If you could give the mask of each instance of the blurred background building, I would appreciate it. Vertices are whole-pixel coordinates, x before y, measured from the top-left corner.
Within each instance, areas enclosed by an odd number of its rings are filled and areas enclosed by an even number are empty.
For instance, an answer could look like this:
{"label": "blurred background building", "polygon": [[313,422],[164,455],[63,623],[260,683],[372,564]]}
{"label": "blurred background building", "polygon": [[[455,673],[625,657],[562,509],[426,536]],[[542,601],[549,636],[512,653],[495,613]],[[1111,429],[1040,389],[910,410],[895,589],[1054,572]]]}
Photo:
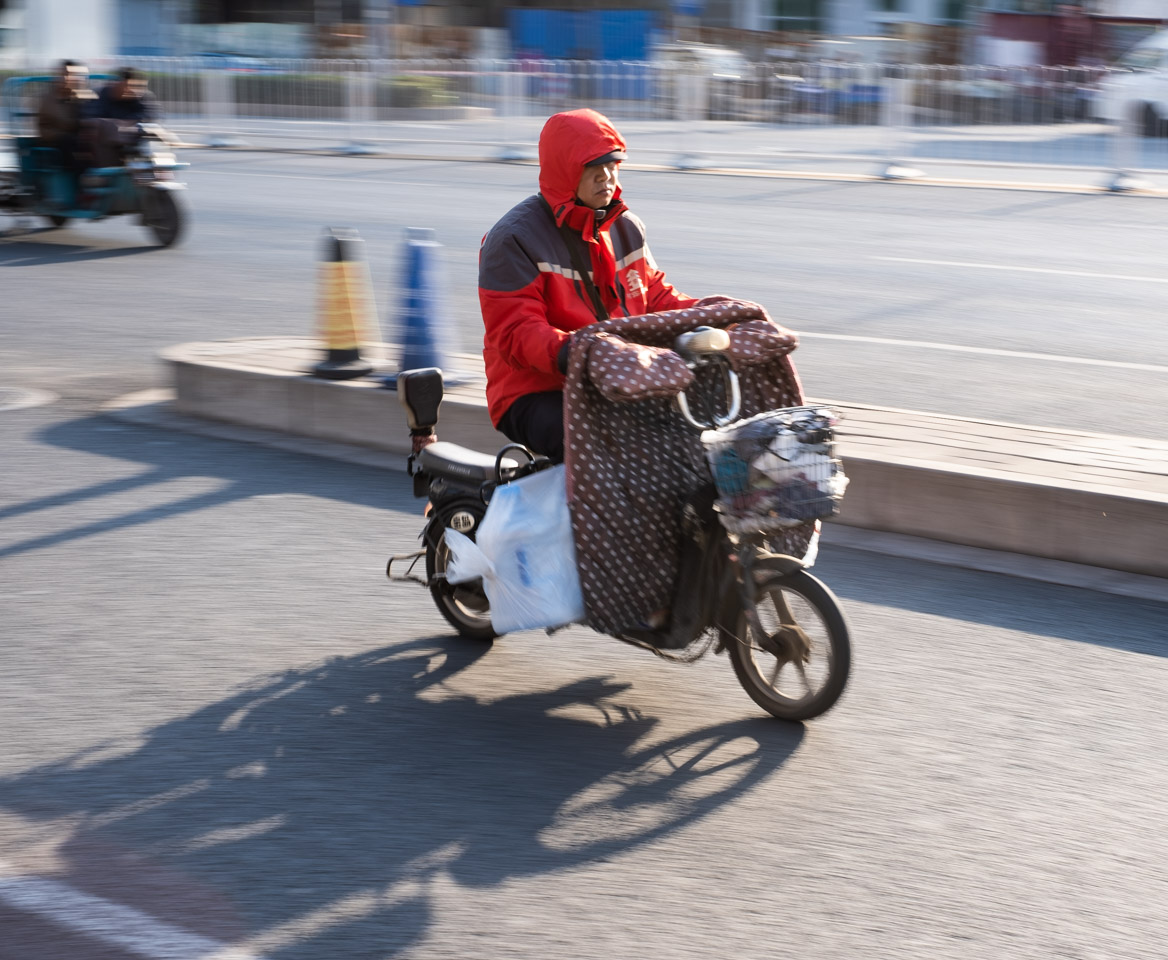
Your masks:
{"label": "blurred background building", "polygon": [[1091,0],[1084,6],[1048,0],[633,0],[619,4],[616,0],[0,0],[0,58],[11,64],[42,64],[61,58],[216,55],[247,57],[359,57],[530,58],[593,60],[649,60],[670,43],[704,43],[737,51],[749,59],[836,59],[939,63],[1040,63],[1107,62],[1168,20],[1168,0]]}

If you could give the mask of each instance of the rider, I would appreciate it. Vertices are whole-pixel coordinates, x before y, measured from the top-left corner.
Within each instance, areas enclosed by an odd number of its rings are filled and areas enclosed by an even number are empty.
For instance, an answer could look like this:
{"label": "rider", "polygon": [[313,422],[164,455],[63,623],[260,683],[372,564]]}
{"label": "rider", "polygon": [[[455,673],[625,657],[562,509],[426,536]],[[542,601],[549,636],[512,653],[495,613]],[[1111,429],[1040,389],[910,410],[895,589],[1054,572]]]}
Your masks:
{"label": "rider", "polygon": [[121,150],[137,135],[138,124],[156,122],[160,116],[157,101],[147,88],[146,80],[136,68],[127,67],[118,71],[118,79],[101,89],[94,114],[95,142],[98,167],[116,166],[121,162]]}
{"label": "rider", "polygon": [[98,98],[98,104],[95,116],[112,119],[131,124],[154,122],[158,119],[159,111],[156,99],[147,88],[147,83],[141,72],[131,66],[118,71],[118,79],[102,88]]}
{"label": "rider", "polygon": [[88,88],[88,70],[84,65],[72,60],[64,60],[60,65],[56,79],[43,93],[38,104],[37,117],[40,146],[55,148],[60,153],[62,163],[75,173],[80,173],[88,163],[82,139],[82,122],[87,117],[95,99],[95,94]]}
{"label": "rider", "polygon": [[643,224],[622,202],[618,167],[626,157],[626,143],[607,118],[589,108],[553,115],[544,126],[539,139],[539,193],[514,206],[485,236],[480,253],[479,296],[485,327],[484,347],[488,409],[492,421],[507,437],[559,462],[563,460],[563,387],[571,332],[607,317],[632,316],[690,306],[697,302],[672,288],[650,254]]}

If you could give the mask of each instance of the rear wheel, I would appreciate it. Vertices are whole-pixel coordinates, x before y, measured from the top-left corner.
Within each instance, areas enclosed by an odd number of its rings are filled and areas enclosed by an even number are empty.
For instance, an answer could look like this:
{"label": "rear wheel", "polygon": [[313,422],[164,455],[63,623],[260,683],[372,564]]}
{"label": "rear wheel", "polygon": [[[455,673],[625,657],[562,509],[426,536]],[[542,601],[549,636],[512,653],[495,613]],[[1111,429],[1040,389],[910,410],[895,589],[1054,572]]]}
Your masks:
{"label": "rear wheel", "polygon": [[451,554],[445,542],[444,527],[434,539],[427,537],[426,550],[426,570],[431,594],[440,613],[457,631],[461,636],[478,641],[489,641],[498,636],[491,623],[489,605],[480,580],[459,584],[451,584],[444,578]]}
{"label": "rear wheel", "polygon": [[146,189],[143,200],[143,224],[151,230],[157,242],[163,247],[168,247],[178,241],[182,234],[184,223],[182,211],[170,190],[156,189]]}
{"label": "rear wheel", "polygon": [[750,697],[765,710],[782,720],[801,721],[821,715],[833,706],[845,688],[850,670],[851,650],[848,629],[836,598],[826,586],[803,570],[785,574],[756,565],[756,596],[757,628],[753,627],[745,611],[739,611],[734,636],[723,630],[723,637],[737,678]]}
{"label": "rear wheel", "polygon": [[69,223],[69,219],[67,217],[55,215],[48,215],[46,218],[54,228],[59,228],[64,227]]}

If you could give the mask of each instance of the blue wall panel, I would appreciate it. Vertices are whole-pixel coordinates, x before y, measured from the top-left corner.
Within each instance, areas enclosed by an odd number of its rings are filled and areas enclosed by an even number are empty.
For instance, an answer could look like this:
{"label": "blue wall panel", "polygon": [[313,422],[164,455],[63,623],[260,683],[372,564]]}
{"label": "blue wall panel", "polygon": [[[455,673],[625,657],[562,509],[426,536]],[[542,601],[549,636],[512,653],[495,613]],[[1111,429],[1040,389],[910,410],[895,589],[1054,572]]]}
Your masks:
{"label": "blue wall panel", "polygon": [[508,21],[513,50],[516,56],[532,56],[550,59],[643,60],[648,58],[648,40],[655,27],[654,13],[646,10],[621,10],[571,11],[514,8],[508,11]]}

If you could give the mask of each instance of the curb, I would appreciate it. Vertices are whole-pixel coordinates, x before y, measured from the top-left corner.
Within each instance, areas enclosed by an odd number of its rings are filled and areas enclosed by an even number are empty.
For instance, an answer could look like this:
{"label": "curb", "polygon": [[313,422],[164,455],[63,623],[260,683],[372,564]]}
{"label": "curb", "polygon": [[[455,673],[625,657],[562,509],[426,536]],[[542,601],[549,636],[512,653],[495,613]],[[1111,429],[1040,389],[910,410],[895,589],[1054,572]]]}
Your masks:
{"label": "curb", "polygon": [[[820,182],[901,184],[923,186],[1084,195],[1113,195],[1118,192],[1107,184],[1079,184],[1018,180],[981,180],[927,176],[904,178],[892,178],[876,173],[833,173],[814,171],[789,171],[760,168],[695,167],[682,169],[674,165],[626,162],[623,166],[628,170],[646,172]],[[468,163],[501,163],[537,167],[537,161],[525,158],[491,157],[464,155],[434,155],[380,151],[375,148],[358,154],[363,158],[399,161]],[[213,150],[218,152],[265,153],[325,157],[334,157],[351,155],[340,149],[311,146],[265,146],[249,143],[245,145],[219,146],[191,143],[183,147]],[[1148,187],[1120,191],[1125,195],[1168,198],[1168,190]]]}
{"label": "curb", "polygon": [[935,539],[970,547],[999,550],[1069,563],[1084,564],[1160,578],[1168,577],[1168,552],[1164,548],[1164,531],[1168,529],[1168,497],[1135,491],[1120,491],[1101,485],[1077,484],[1051,478],[1022,478],[1002,472],[913,461],[907,458],[885,459],[849,454],[846,436],[841,442],[843,465],[851,481],[839,522],[871,530]]}
{"label": "curb", "polygon": [[[1132,574],[1099,567],[1044,559],[997,550],[963,546],[931,539],[869,530],[833,522],[824,525],[822,543],[827,546],[925,562],[1168,604],[1168,579]],[[174,390],[153,389],[125,395],[103,405],[102,412],[120,421],[138,426],[178,431],[201,436],[268,447],[295,454],[313,456],[378,469],[404,472],[405,456],[335,442],[316,440],[259,428],[242,426],[179,414],[174,410]]]}
{"label": "curb", "polygon": [[[1071,437],[1075,454],[1099,442],[1095,436],[817,400],[844,409],[838,447],[851,483],[836,524],[1168,579],[1168,551],[1162,546],[1168,525],[1168,446],[1151,441],[1132,441],[1146,446],[1145,458],[1133,467],[1101,465],[1090,475],[1049,457],[1061,448],[1041,445],[1048,436]],[[402,457],[409,453],[408,429],[395,393],[370,380],[324,381],[306,375],[303,357],[316,343],[306,338],[273,338],[179,345],[162,352],[174,375],[175,413],[326,442],[349,444]],[[507,441],[489,422],[481,386],[451,387],[442,403],[439,437],[491,455]],[[1023,453],[992,455],[1003,427],[1019,434],[1006,445],[1023,448]]]}
{"label": "curb", "polygon": [[[371,379],[340,381],[321,380],[297,369],[277,369],[216,361],[213,350],[191,358],[191,344],[164,350],[160,357],[171,366],[175,393],[175,413],[373,449],[404,457],[412,451],[409,430],[397,394]],[[447,389],[441,405],[440,438],[492,455],[509,440],[490,425],[484,394],[472,387],[455,387]],[[220,341],[229,346],[236,341]]]}

